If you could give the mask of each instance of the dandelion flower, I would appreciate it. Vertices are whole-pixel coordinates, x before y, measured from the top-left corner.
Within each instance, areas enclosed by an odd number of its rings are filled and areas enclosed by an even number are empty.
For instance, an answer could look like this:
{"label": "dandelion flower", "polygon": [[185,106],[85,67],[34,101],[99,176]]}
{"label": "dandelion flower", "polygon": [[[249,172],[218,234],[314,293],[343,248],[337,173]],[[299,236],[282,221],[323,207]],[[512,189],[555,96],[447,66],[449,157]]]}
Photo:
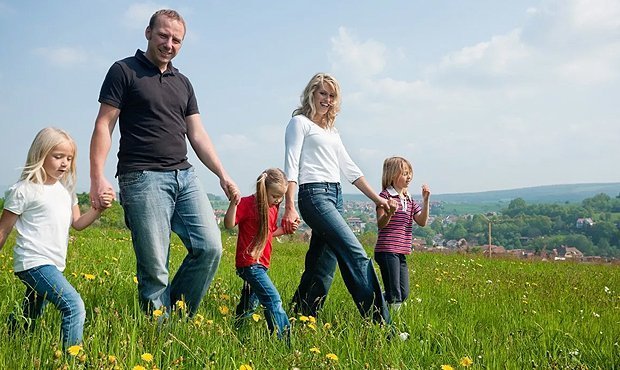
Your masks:
{"label": "dandelion flower", "polygon": [[228,307],[226,306],[220,306],[219,308],[219,312],[223,315],[228,315],[230,311]]}
{"label": "dandelion flower", "polygon": [[153,311],[153,317],[156,318],[157,318],[163,315],[163,311],[161,309],[157,309]]}
{"label": "dandelion flower", "polygon": [[134,276],[133,278],[133,282],[136,284],[138,284],[138,280],[137,276]]}
{"label": "dandelion flower", "polygon": [[114,364],[118,361],[117,360],[116,356],[112,355],[109,355],[108,357],[108,361],[110,364]]}
{"label": "dandelion flower", "polygon": [[184,310],[186,307],[186,303],[184,301],[180,300],[178,300],[177,302],[176,300],[175,306],[180,310]]}
{"label": "dandelion flower", "polygon": [[68,348],[67,351],[71,356],[77,356],[82,349],[82,346],[80,345],[73,345]]}
{"label": "dandelion flower", "polygon": [[308,327],[315,331],[317,330],[317,328],[315,324],[311,323],[307,324]]}
{"label": "dandelion flower", "polygon": [[316,347],[313,347],[308,350],[313,353],[319,354],[321,353],[320,349]]}
{"label": "dandelion flower", "polygon": [[260,315],[259,315],[255,313],[253,314],[252,315],[252,319],[256,322],[258,322],[260,319],[261,318]]}
{"label": "dandelion flower", "polygon": [[152,362],[153,360],[153,355],[149,353],[145,353],[141,355],[141,359],[147,362]]}
{"label": "dandelion flower", "polygon": [[328,353],[327,355],[326,353],[326,358],[333,361],[337,361],[339,360],[337,356],[333,353]]}
{"label": "dandelion flower", "polygon": [[461,358],[459,362],[460,365],[464,367],[468,367],[472,365],[473,364],[473,360],[468,356],[464,356],[466,357]]}
{"label": "dandelion flower", "polygon": [[253,370],[251,366],[247,364],[242,364],[239,368],[239,370]]}
{"label": "dandelion flower", "polygon": [[454,368],[450,365],[441,365],[441,370],[454,370]]}
{"label": "dandelion flower", "polygon": [[196,314],[194,318],[193,322],[196,326],[200,326],[204,321],[204,316],[200,314]]}
{"label": "dandelion flower", "polygon": [[329,323],[326,323],[322,326],[327,330],[331,329],[332,326],[331,323],[327,322]]}
{"label": "dandelion flower", "polygon": [[307,316],[302,316],[304,315],[300,316],[299,320],[302,322],[307,322],[309,320]]}
{"label": "dandelion flower", "polygon": [[136,365],[131,369],[134,370],[146,370],[146,368],[140,365]]}
{"label": "dandelion flower", "polygon": [[312,316],[308,316],[308,319],[310,323],[316,323],[316,318]]}

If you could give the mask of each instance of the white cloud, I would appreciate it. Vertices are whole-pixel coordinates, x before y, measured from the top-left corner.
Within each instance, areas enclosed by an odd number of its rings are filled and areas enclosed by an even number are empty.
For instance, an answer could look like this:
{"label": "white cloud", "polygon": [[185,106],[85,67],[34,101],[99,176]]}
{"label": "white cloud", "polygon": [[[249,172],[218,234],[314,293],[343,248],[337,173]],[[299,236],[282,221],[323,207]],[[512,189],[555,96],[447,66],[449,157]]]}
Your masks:
{"label": "white cloud", "polygon": [[574,0],[571,5],[570,15],[573,23],[577,28],[586,29],[607,31],[620,29],[620,2],[616,0]]}
{"label": "white cloud", "polygon": [[345,27],[340,27],[337,36],[331,38],[332,46],[330,56],[333,70],[342,73],[351,73],[353,76],[361,78],[371,77],[382,72],[386,65],[386,47],[381,43],[370,39],[364,42],[360,42],[353,37]]}
{"label": "white cloud", "polygon": [[160,9],[169,8],[163,5],[152,3],[138,3],[136,4],[132,4],[125,12],[123,16],[123,22],[128,28],[135,29],[142,29],[146,28],[150,19],[154,12]]}
{"label": "white cloud", "polygon": [[494,73],[503,73],[509,71],[510,67],[516,65],[531,54],[528,48],[521,40],[521,29],[516,29],[505,35],[501,35],[493,36],[490,41],[481,42],[473,46],[465,47],[458,51],[445,56],[440,63],[440,68],[444,69],[456,67],[469,67],[476,66],[487,70]]}
{"label": "white cloud", "polygon": [[42,57],[54,65],[62,67],[71,67],[87,63],[89,59],[88,53],[80,48],[70,47],[42,47],[34,49],[33,52],[37,55]]}
{"label": "white cloud", "polygon": [[605,46],[588,52],[566,61],[560,64],[557,69],[557,73],[559,77],[565,80],[572,81],[583,84],[593,84],[614,82],[618,77],[620,61],[620,43]]}

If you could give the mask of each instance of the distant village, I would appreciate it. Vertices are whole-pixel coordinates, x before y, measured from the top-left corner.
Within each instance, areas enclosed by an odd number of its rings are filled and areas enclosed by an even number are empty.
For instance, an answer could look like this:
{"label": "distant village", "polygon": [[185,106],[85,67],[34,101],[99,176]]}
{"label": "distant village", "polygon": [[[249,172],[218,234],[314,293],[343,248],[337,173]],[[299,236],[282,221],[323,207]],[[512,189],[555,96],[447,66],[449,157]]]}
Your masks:
{"label": "distant village", "polygon": [[[507,257],[527,259],[536,259],[546,261],[564,261],[614,263],[620,263],[620,261],[612,258],[596,256],[586,256],[576,247],[563,245],[551,250],[542,250],[537,252],[521,248],[515,249],[508,249],[501,245],[487,244],[481,245],[464,239],[454,240],[446,240],[441,233],[432,238],[431,246],[424,238],[412,238],[412,249],[416,251],[423,251],[441,253],[475,253],[493,257]],[[344,213],[346,221],[353,231],[359,235],[369,232],[376,232],[376,213],[374,204],[367,201],[350,201],[344,200]],[[446,225],[456,222],[458,219],[471,217],[474,215],[463,215],[435,216],[431,214],[426,225],[429,225],[439,217],[442,223]],[[302,221],[297,233],[297,237],[305,241],[309,241],[311,234],[309,227]],[[579,218],[576,225],[577,228],[592,226],[594,222],[589,218]],[[218,224],[222,224],[226,209],[216,209],[215,212]],[[431,202],[431,207],[439,206],[439,202]],[[279,213],[281,218],[283,211],[282,206]]]}

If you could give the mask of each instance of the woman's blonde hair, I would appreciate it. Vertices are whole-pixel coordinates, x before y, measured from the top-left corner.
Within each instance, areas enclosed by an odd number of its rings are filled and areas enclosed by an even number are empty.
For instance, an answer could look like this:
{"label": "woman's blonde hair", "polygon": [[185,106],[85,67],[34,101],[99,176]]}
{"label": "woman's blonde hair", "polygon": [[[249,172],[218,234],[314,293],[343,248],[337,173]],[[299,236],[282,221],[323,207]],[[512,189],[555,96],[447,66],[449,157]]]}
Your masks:
{"label": "woman's blonde hair", "polygon": [[314,92],[325,84],[330,86],[334,91],[334,96],[331,107],[329,109],[326,115],[322,117],[322,124],[324,124],[326,128],[333,128],[335,125],[335,119],[340,110],[341,96],[339,84],[337,80],[332,76],[326,73],[317,73],[310,80],[304,90],[300,98],[301,106],[294,110],[292,116],[295,116],[301,114],[312,120],[316,112],[314,101]]}
{"label": "woman's blonde hair", "polygon": [[258,259],[263,252],[266,245],[269,232],[269,206],[268,189],[279,190],[283,193],[286,191],[288,184],[286,177],[283,171],[277,168],[271,168],[266,170],[257,178],[256,187],[256,201],[258,213],[258,233],[255,238],[254,243],[249,252],[253,258]]}
{"label": "woman's blonde hair", "polygon": [[[413,169],[411,163],[406,159],[402,157],[395,156],[385,159],[383,164],[382,185],[382,189],[386,189],[390,186],[393,186],[395,180],[403,171],[408,170],[413,178]],[[408,196],[408,190],[403,188],[403,193]]]}
{"label": "woman's blonde hair", "polygon": [[77,147],[75,142],[71,136],[63,130],[52,127],[47,127],[38,132],[33,141],[28,152],[26,162],[19,179],[39,184],[43,184],[47,181],[48,176],[43,167],[46,158],[54,148],[60,144],[67,142],[73,147],[73,158],[66,174],[60,178],[60,182],[69,190],[73,192],[75,188],[76,180],[76,163]]}

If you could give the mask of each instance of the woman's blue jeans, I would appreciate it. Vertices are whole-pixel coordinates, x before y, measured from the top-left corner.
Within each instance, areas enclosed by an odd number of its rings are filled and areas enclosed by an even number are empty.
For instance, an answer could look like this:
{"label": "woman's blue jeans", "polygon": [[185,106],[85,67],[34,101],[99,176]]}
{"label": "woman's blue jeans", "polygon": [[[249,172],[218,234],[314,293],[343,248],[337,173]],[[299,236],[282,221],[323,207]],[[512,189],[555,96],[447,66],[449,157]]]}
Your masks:
{"label": "woman's blue jeans", "polygon": [[290,326],[289,319],[283,308],[281,298],[276,288],[267,274],[267,268],[260,264],[255,264],[250,266],[237,269],[237,274],[244,280],[244,284],[242,288],[240,302],[236,309],[236,316],[237,320],[242,320],[247,318],[252,315],[258,306],[259,302],[265,307],[266,312],[265,317],[270,334],[277,328],[278,338],[288,337]]}
{"label": "woman's blue jeans", "polygon": [[[221,233],[217,224],[212,207],[193,169],[165,171],[136,171],[119,175],[120,200],[124,210],[126,224],[131,231],[133,245],[136,257],[139,299],[142,308],[146,311],[163,307],[169,309],[179,300],[184,300],[187,304],[190,316],[195,313],[215,274],[221,258],[222,250]],[[169,259],[171,230],[179,236],[188,252],[172,281],[169,283]]]}
{"label": "woman's blue jeans", "polygon": [[371,260],[367,255],[361,244],[342,216],[343,204],[341,188],[339,183],[310,183],[299,186],[298,206],[305,223],[313,230],[308,251],[305,258],[305,270],[302,275],[300,283],[293,297],[293,303],[302,314],[315,316],[322,306],[333,281],[336,265],[339,266],[344,282],[362,316],[370,316],[375,321],[381,323],[390,323],[391,319]]}
{"label": "woman's blue jeans", "polygon": [[[45,306],[47,301],[51,302],[60,312],[62,321],[61,326],[61,339],[64,348],[82,343],[84,325],[86,314],[84,304],[79,294],[56,267],[52,265],[42,265],[23,271],[16,273],[17,277],[26,285],[26,290],[23,302],[23,314],[25,318],[33,321],[42,315]],[[34,326],[30,322],[31,330]]]}

